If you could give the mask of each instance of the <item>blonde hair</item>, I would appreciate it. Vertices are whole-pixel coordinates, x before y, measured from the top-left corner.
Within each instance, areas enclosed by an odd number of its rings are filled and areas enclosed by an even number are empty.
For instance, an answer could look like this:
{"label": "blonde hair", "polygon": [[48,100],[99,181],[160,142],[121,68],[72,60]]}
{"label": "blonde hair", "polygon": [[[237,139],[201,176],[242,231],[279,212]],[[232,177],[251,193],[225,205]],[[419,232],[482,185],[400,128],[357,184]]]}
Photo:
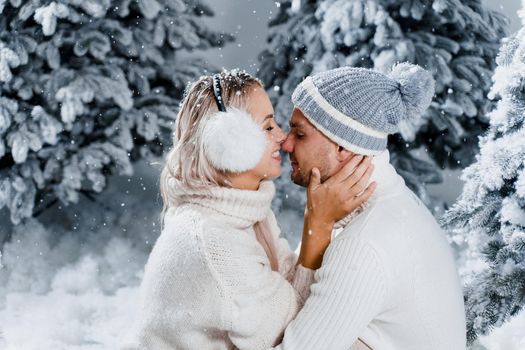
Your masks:
{"label": "blonde hair", "polygon": [[[164,219],[169,206],[169,200],[168,196],[170,179],[176,179],[181,186],[192,189],[205,190],[213,186],[231,187],[227,173],[215,169],[205,155],[204,150],[202,133],[207,117],[218,110],[214,97],[212,76],[202,76],[187,89],[179,110],[175,125],[173,147],[166,156],[166,162],[160,177],[160,191],[163,201],[163,208],[161,214],[161,229],[164,229]],[[245,72],[235,71],[224,71],[219,74],[222,92],[223,102],[226,108],[231,107],[244,108],[251,88],[258,86],[263,87],[262,82],[256,78]],[[277,269],[277,261],[273,245],[265,249],[273,268]],[[262,245],[266,238],[260,236],[256,231],[259,240]]]}

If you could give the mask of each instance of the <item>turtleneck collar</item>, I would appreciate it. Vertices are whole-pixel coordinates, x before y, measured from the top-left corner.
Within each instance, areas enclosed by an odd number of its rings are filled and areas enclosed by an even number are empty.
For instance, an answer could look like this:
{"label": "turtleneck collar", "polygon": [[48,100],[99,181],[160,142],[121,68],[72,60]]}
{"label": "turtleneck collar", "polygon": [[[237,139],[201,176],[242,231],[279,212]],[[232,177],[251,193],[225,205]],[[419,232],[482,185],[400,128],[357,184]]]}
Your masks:
{"label": "turtleneck collar", "polygon": [[271,210],[271,203],[275,193],[275,187],[272,181],[268,180],[262,181],[258,190],[242,190],[234,188],[211,186],[205,189],[196,190],[186,188],[180,184],[178,180],[171,178],[168,183],[169,187],[168,195],[170,207],[176,207],[186,204],[194,204],[211,210],[224,216],[227,221],[237,227],[243,228],[251,226],[267,217],[269,210]]}
{"label": "turtleneck collar", "polygon": [[367,202],[364,203],[344,218],[340,220],[334,225],[334,229],[338,229],[344,227],[363,211],[371,206],[381,198],[386,196],[394,192],[402,186],[404,186],[404,180],[396,171],[394,167],[390,163],[390,158],[389,151],[387,150],[378,155],[373,157],[372,163],[373,163],[375,167],[372,175],[370,179],[369,184],[375,181],[377,182],[377,188]]}

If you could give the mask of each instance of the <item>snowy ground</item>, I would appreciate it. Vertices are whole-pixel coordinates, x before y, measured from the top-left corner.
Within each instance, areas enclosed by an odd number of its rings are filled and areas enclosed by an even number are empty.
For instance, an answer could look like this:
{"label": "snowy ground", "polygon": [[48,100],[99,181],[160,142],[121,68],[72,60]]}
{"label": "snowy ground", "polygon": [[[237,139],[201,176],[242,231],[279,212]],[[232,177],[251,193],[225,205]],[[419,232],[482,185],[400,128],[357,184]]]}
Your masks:
{"label": "snowy ground", "polygon": [[1,248],[3,268],[0,272],[0,349],[13,350],[46,349],[116,349],[120,337],[129,326],[135,309],[139,284],[148,254],[158,234],[158,216],[161,208],[156,178],[143,178],[140,173],[157,173],[149,166],[143,164],[137,175],[130,179],[120,177],[112,178],[110,184],[111,191],[103,194],[100,199],[106,210],[100,210],[100,204],[85,200],[66,211],[55,210],[40,219],[46,223],[46,229],[36,221],[16,228],[12,234],[12,239]]}
{"label": "snowy ground", "polygon": [[[150,176],[158,172],[158,165],[152,166],[142,164],[133,178],[115,177],[109,183],[111,190],[103,194],[100,201],[107,210],[99,210],[100,205],[84,200],[72,209],[51,212],[40,218],[46,225],[47,229],[36,222],[17,227],[12,234],[12,239],[1,248],[3,267],[0,271],[0,349],[7,350],[117,349],[119,340],[129,327],[134,314],[143,267],[151,247],[159,233],[158,220],[161,204],[158,194],[157,176]],[[473,350],[512,350],[525,349],[525,312],[511,322],[495,330],[490,336],[482,338]],[[291,230],[295,224],[290,223],[290,216],[285,215],[284,230]]]}

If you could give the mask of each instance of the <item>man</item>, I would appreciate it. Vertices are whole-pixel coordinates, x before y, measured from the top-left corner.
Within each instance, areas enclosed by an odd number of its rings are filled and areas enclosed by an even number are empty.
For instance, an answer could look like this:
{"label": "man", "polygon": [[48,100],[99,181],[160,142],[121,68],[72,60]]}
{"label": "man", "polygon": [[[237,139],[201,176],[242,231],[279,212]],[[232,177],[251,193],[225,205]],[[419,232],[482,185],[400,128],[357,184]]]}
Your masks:
{"label": "man", "polygon": [[310,296],[302,310],[286,330],[282,343],[275,349],[290,350],[349,350],[359,338],[361,345],[376,350],[464,350],[466,346],[464,305],[459,281],[451,250],[442,231],[429,211],[406,186],[403,180],[389,163],[386,137],[418,119],[430,103],[434,92],[434,81],[428,72],[417,66],[404,63],[396,66],[389,75],[365,69],[344,67],[317,74],[304,80],[294,91],[292,98],[295,107],[290,122],[291,130],[282,148],[289,153],[292,166],[292,180],[298,185],[307,186],[313,168],[319,169],[322,182],[336,173],[349,159],[360,155],[373,156],[374,174],[371,181],[377,181],[377,188],[367,203],[335,225],[335,236],[324,254],[322,266],[316,273]]}

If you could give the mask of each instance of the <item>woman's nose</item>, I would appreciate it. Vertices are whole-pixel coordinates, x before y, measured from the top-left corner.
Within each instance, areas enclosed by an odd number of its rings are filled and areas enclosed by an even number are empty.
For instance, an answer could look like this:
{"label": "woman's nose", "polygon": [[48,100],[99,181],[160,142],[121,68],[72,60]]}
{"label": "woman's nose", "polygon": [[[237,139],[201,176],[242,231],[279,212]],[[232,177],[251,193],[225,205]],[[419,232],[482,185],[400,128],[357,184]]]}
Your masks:
{"label": "woman's nose", "polygon": [[286,135],[284,131],[279,127],[276,127],[274,130],[273,137],[276,142],[280,144],[282,144],[284,141],[286,137]]}

